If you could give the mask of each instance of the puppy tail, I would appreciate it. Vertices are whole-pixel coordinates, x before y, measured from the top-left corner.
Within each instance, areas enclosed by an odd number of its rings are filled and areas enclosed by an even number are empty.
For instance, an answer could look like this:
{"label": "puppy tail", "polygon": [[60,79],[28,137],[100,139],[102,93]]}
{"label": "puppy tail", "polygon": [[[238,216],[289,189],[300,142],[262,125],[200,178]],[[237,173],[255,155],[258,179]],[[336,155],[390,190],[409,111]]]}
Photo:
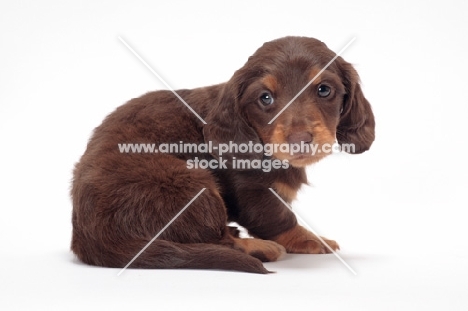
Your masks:
{"label": "puppy tail", "polygon": [[[160,240],[156,240],[128,267],[133,268],[145,268],[176,269],[180,268],[193,269],[208,269],[231,270],[262,274],[272,273],[265,268],[260,260],[238,250],[223,245],[199,243],[195,244],[184,244]],[[130,260],[123,265],[126,265]]]}

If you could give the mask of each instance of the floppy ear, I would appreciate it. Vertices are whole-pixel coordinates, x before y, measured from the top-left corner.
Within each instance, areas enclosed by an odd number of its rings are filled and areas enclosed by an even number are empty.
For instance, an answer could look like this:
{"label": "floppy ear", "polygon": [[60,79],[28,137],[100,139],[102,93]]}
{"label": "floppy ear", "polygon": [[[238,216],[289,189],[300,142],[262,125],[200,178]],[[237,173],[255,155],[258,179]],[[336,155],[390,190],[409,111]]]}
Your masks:
{"label": "floppy ear", "polygon": [[337,129],[337,139],[339,144],[354,144],[355,148],[354,153],[362,153],[369,149],[375,138],[375,122],[373,113],[370,104],[364,96],[360,87],[358,74],[352,66],[340,57],[338,63],[341,70],[343,79],[346,89],[346,93],[343,104],[339,123]]}
{"label": "floppy ear", "polygon": [[[217,103],[209,111],[205,120],[207,123],[203,128],[204,139],[206,143],[212,142],[213,146],[217,146],[220,144],[230,144],[230,142],[238,146],[243,143],[249,144],[250,140],[253,144],[261,143],[260,139],[253,128],[249,124],[243,113],[239,103],[244,89],[249,80],[255,78],[249,75],[248,71],[243,68],[235,72],[234,75],[223,87]],[[260,159],[264,156],[262,154],[233,152],[228,153],[223,153],[221,156],[231,162],[233,156],[237,159]],[[219,158],[219,149],[213,148],[212,156]]]}

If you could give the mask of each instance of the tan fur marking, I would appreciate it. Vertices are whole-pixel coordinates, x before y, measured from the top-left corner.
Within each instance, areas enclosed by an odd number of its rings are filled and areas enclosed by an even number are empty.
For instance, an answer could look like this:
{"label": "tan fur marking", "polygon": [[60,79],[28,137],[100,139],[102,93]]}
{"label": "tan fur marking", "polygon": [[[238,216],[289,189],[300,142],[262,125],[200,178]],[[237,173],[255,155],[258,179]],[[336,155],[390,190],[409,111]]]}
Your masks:
{"label": "tan fur marking", "polygon": [[277,79],[272,75],[268,75],[264,77],[262,81],[265,86],[271,91],[274,92],[276,92],[278,86]]}
{"label": "tan fur marking", "polygon": [[315,79],[312,84],[319,84],[321,81],[321,76],[316,77],[318,73],[319,73],[321,69],[313,68],[310,72],[308,77],[310,81],[315,78]]}
{"label": "tan fur marking", "polygon": [[324,125],[323,116],[319,109],[316,107],[311,107],[311,111],[313,114],[318,120],[314,122],[313,128],[312,131],[314,139],[314,143],[317,144],[323,144],[327,143],[332,144],[335,140],[335,133],[331,133],[329,129],[325,126]]}
{"label": "tan fur marking", "polygon": [[297,193],[297,189],[292,188],[292,187],[285,183],[279,182],[274,182],[273,187],[280,196],[286,201],[290,203],[291,202],[296,199]]}
{"label": "tan fur marking", "polygon": [[[324,245],[320,241],[315,235],[307,230],[301,226],[297,225],[297,226],[281,234],[274,239],[273,240],[285,247],[288,253],[316,254],[331,253],[329,249]],[[335,241],[322,238],[334,251],[339,250],[339,245]]]}
{"label": "tan fur marking", "polygon": [[270,143],[275,144],[281,144],[286,142],[286,140],[284,132],[284,127],[282,124],[278,124],[274,129],[270,139]]}

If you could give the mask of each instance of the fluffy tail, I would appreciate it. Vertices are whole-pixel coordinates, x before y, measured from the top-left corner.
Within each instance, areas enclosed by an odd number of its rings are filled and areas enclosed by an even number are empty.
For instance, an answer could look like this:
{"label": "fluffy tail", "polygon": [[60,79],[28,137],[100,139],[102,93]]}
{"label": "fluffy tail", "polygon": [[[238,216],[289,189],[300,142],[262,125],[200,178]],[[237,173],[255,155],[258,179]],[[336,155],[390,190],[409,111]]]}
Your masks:
{"label": "fluffy tail", "polygon": [[[199,243],[195,244],[184,244],[161,240],[155,240],[132,263],[128,268],[165,269],[210,269],[244,271],[242,272],[265,274],[270,273],[263,265],[260,260],[240,251],[225,245]],[[142,241],[119,251],[103,251],[102,247],[96,247],[97,245],[90,243],[83,247],[82,243],[72,243],[72,249],[79,259],[88,264],[100,266],[124,268],[134,257],[148,242]]]}
{"label": "fluffy tail", "polygon": [[153,268],[174,269],[178,268],[197,269],[209,269],[232,270],[263,274],[270,273],[265,268],[260,260],[238,250],[223,245],[207,244],[183,244],[171,242],[163,240],[155,240],[130,266],[130,268]]}

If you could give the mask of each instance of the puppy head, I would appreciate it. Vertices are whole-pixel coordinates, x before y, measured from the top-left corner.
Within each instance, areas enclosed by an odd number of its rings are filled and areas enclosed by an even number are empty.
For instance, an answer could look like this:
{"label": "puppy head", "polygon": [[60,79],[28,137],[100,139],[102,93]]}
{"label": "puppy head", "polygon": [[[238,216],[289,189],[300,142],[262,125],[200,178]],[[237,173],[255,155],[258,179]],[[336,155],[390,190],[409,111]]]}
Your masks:
{"label": "puppy head", "polygon": [[[225,85],[219,100],[206,117],[207,124],[204,128],[205,140],[215,144],[232,142],[238,144],[251,142],[264,144],[275,159],[286,160],[295,167],[302,167],[315,162],[332,152],[336,139],[340,145],[353,144],[355,149],[348,150],[353,153],[360,153],[368,150],[374,139],[374,118],[370,105],[363,95],[359,83],[358,75],[352,66],[339,57],[323,71],[321,71],[336,54],[316,39],[301,37],[287,37],[266,43],[253,54],[244,66],[236,72]],[[262,158],[264,154],[235,154],[241,158]]]}

